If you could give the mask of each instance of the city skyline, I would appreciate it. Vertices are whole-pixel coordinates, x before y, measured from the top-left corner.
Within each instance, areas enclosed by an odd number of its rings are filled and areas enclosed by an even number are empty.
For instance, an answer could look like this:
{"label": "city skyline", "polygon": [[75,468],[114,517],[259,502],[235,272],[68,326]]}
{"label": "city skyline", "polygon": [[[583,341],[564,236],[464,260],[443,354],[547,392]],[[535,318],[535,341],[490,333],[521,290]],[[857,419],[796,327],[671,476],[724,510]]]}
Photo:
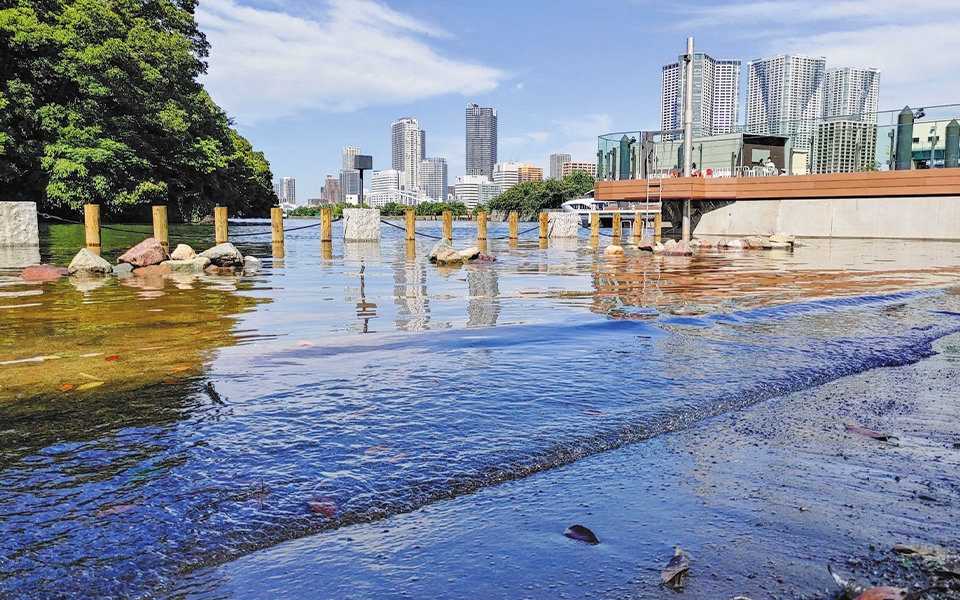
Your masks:
{"label": "city skyline", "polygon": [[[390,141],[382,132],[399,115],[413,115],[430,135],[429,155],[447,157],[450,179],[465,172],[463,110],[469,102],[498,109],[499,161],[522,161],[548,168],[550,153],[569,153],[575,162],[593,158],[598,132],[659,128],[660,69],[682,52],[686,36],[695,36],[698,49],[717,57],[749,59],[788,52],[827,57],[829,66],[874,67],[884,73],[880,110],[956,102],[954,84],[942,75],[960,66],[960,58],[935,50],[951,40],[960,21],[960,6],[937,0],[927,8],[939,17],[934,20],[901,11],[889,0],[836,3],[785,1],[774,10],[762,2],[681,3],[616,3],[610,11],[585,10],[578,4],[531,3],[437,4],[423,1],[302,3],[291,0],[206,0],[197,7],[198,22],[212,44],[208,75],[202,79],[214,99],[236,121],[238,129],[270,160],[274,177],[295,176],[302,198],[317,197],[327,174],[338,177],[341,147],[357,146],[374,156],[374,169],[390,168]],[[633,57],[627,70],[617,61],[596,61],[596,43],[602,40],[608,53]],[[338,57],[355,46],[362,60],[346,68]],[[624,22],[638,23],[634,35],[610,36]],[[563,39],[565,61],[549,60],[558,39]],[[394,57],[379,49],[395,48]]]}

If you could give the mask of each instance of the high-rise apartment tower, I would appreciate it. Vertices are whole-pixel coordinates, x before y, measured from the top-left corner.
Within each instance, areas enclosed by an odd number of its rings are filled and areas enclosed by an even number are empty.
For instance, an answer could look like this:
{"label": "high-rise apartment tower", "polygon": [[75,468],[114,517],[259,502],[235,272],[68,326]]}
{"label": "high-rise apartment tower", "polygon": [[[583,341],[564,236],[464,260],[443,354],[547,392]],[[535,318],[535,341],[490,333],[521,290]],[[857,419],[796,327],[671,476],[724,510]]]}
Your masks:
{"label": "high-rise apartment tower", "polygon": [[[715,59],[703,53],[695,53],[693,63],[693,95],[694,137],[730,133],[737,122],[739,110],[739,87],[741,64],[740,59]],[[662,67],[661,108],[661,130],[678,130],[683,129],[685,69],[685,62],[681,55],[676,62]]]}
{"label": "high-rise apartment tower", "polygon": [[562,178],[562,167],[564,163],[571,162],[571,154],[550,154],[550,179],[558,179]]}
{"label": "high-rise apartment tower", "polygon": [[412,191],[418,188],[420,165],[425,157],[425,132],[420,129],[418,119],[406,117],[391,123],[391,132],[392,168],[401,172],[401,188]]}
{"label": "high-rise apartment tower", "polygon": [[809,149],[819,121],[822,115],[825,68],[826,58],[798,55],[780,55],[772,57],[754,60],[748,63],[748,88],[746,123],[748,132],[791,136],[793,148]]}
{"label": "high-rise apartment tower", "polygon": [[497,121],[497,111],[492,108],[480,107],[474,104],[468,104],[466,111],[466,171],[468,175],[484,175],[490,177],[493,173],[494,165],[497,161],[497,139],[498,134]]}
{"label": "high-rise apartment tower", "polygon": [[868,115],[867,120],[875,122],[878,108],[878,102],[880,71],[874,68],[839,67],[826,69],[824,87],[823,118],[829,118],[843,116],[857,116]]}

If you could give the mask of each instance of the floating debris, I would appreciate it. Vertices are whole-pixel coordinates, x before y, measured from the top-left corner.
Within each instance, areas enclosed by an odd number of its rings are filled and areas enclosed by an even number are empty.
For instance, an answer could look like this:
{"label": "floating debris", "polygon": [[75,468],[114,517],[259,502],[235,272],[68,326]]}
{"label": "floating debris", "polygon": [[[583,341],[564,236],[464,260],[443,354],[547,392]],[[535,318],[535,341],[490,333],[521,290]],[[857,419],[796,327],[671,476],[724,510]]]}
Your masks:
{"label": "floating debris", "polygon": [[661,573],[661,584],[675,589],[682,589],[684,579],[688,575],[690,567],[690,556],[678,547],[675,550],[675,554]]}
{"label": "floating debris", "polygon": [[898,441],[898,437],[854,425],[844,424],[845,429],[850,432],[854,433],[883,442],[894,442]]}
{"label": "floating debris", "polygon": [[565,530],[564,535],[569,538],[587,543],[592,545],[599,544],[599,540],[591,530],[584,526],[577,524],[575,524]]}

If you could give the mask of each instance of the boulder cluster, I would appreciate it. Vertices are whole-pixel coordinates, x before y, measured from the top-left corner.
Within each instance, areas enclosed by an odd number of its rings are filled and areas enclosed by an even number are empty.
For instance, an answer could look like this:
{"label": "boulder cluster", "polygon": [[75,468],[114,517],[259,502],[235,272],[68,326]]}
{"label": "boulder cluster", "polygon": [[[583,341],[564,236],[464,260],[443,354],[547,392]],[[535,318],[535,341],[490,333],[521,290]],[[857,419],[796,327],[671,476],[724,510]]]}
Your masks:
{"label": "boulder cluster", "polygon": [[241,273],[249,275],[261,270],[262,262],[253,256],[244,257],[232,243],[219,244],[198,254],[189,245],[179,244],[169,255],[159,241],[151,237],[131,248],[119,257],[115,266],[87,248],[80,249],[66,269],[49,265],[31,265],[20,272],[23,279],[31,281],[51,281],[66,275],[84,277],[100,277],[113,274],[120,277],[137,276],[161,276],[173,273],[219,274],[226,275]]}
{"label": "boulder cluster", "polygon": [[430,252],[428,256],[429,261],[439,266],[459,266],[467,262],[475,261],[488,262],[492,262],[497,259],[487,254],[482,253],[479,248],[475,247],[466,248],[457,252],[449,239],[445,238],[437,243]]}
{"label": "boulder cluster", "polygon": [[[716,242],[716,248],[733,250],[746,249],[769,250],[788,250],[801,245],[794,236],[781,233],[778,233],[767,237],[751,236],[745,238],[721,239]],[[651,238],[643,238],[636,244],[639,250],[667,256],[691,256],[695,251],[712,248],[713,244],[706,240],[692,239],[688,242],[669,239],[662,243],[655,243]],[[622,249],[618,246],[609,246],[603,253],[608,256],[622,253]],[[619,247],[621,252],[615,251]]]}

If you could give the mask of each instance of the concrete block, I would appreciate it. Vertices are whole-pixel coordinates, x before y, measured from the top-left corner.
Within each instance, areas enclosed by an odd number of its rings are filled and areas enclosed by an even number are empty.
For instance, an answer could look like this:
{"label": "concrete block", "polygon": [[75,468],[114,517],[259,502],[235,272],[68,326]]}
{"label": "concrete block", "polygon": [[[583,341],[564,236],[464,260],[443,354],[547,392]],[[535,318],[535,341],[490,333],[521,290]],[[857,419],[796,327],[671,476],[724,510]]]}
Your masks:
{"label": "concrete block", "polygon": [[0,246],[39,246],[39,233],[36,202],[0,202]]}
{"label": "concrete block", "polygon": [[547,235],[549,239],[558,238],[575,238],[579,236],[580,222],[580,216],[574,213],[560,212],[549,212],[548,217]]}
{"label": "concrete block", "polygon": [[343,214],[343,239],[346,241],[375,241],[379,242],[381,234],[380,227],[380,211],[377,209],[344,209]]}

